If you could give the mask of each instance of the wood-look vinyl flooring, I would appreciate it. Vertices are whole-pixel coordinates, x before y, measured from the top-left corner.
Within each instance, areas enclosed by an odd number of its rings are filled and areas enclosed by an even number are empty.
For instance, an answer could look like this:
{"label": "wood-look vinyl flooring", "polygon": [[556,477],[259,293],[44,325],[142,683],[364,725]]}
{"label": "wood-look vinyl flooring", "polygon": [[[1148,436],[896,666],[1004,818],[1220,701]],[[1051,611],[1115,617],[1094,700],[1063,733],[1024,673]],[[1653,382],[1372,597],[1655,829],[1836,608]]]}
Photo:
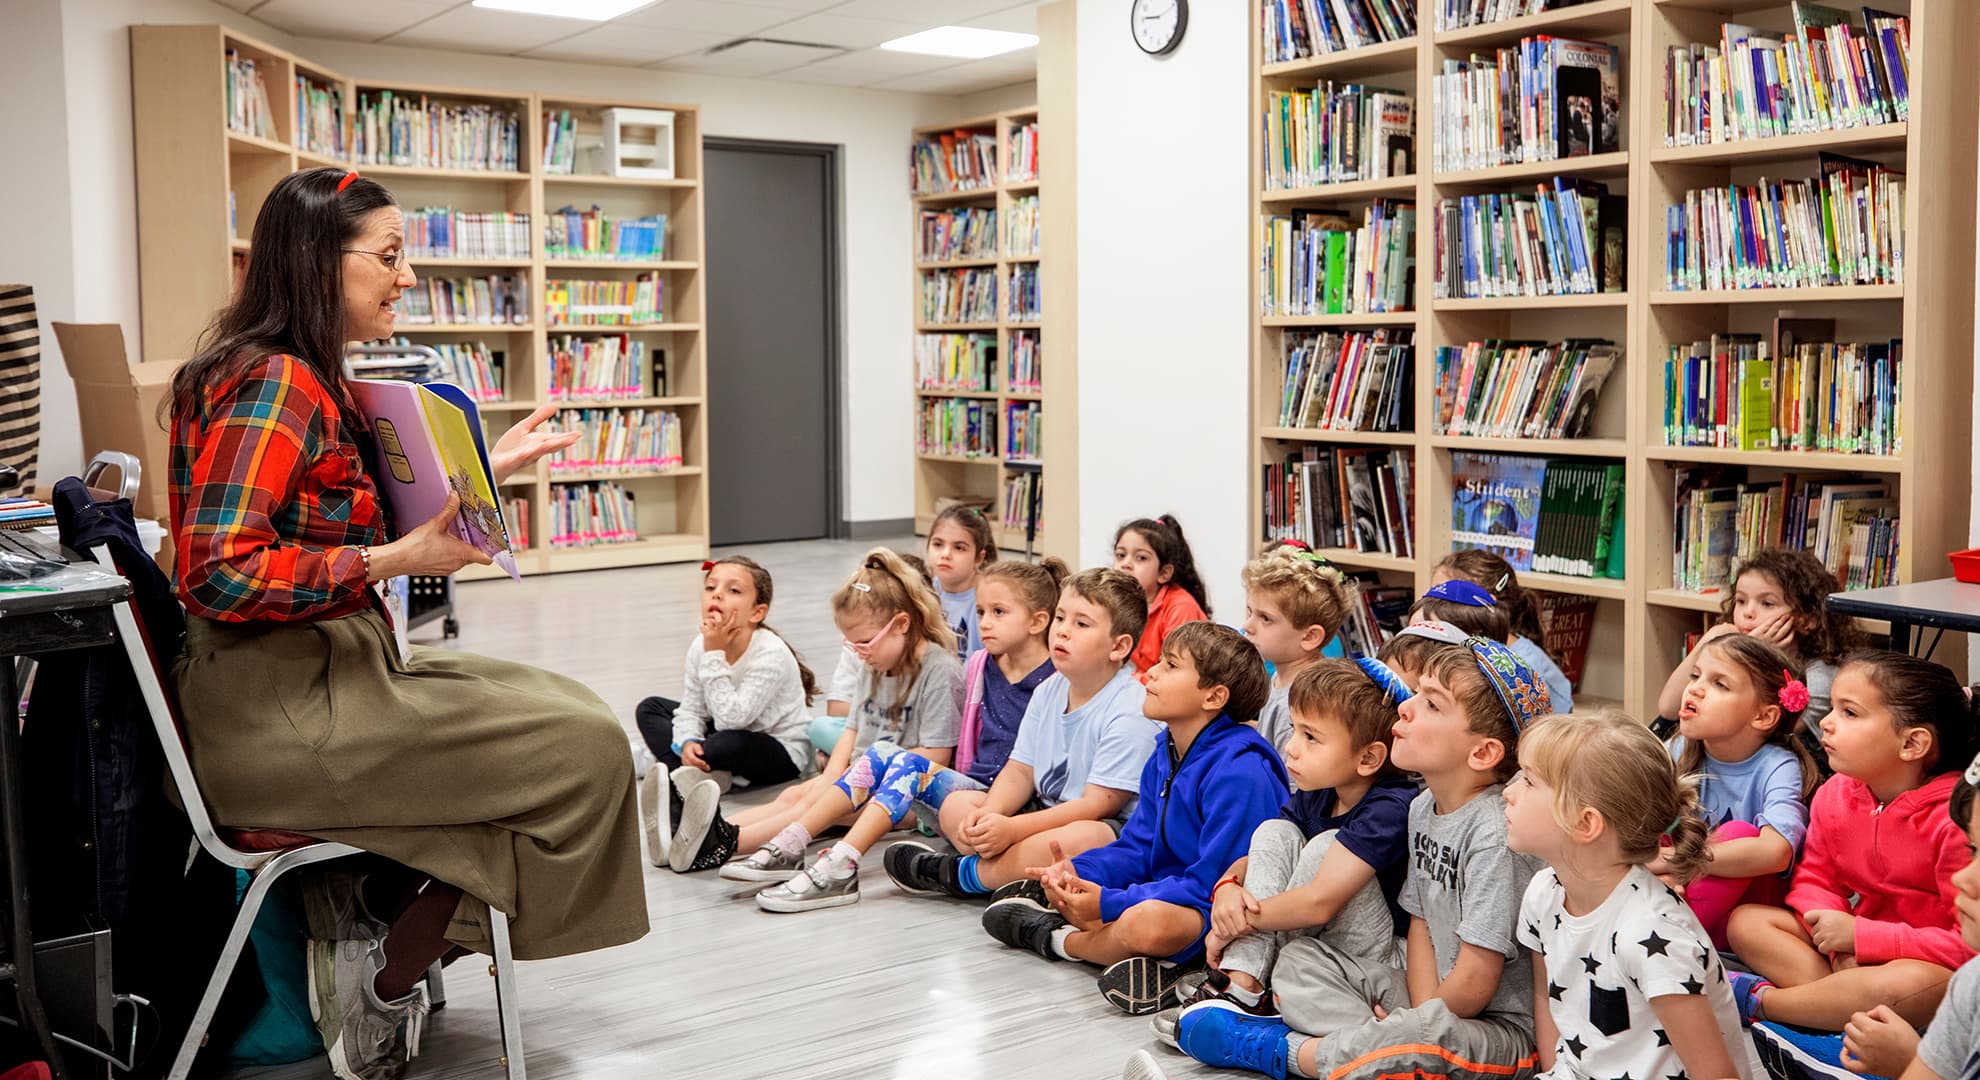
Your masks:
{"label": "wood-look vinyl flooring", "polygon": [[[1153,1049],[1173,1078],[1236,1075],[1200,1066],[1154,1042],[1146,1019],[1120,1016],[1097,995],[1094,969],[1006,949],[980,930],[978,905],[897,893],[879,865],[882,842],[861,865],[863,901],[850,907],[781,916],[758,910],[747,885],[649,867],[646,882],[653,932],[637,943],[597,953],[518,965],[528,1074],[533,1078],[941,1078],[1116,1078],[1130,1052]],[[458,588],[459,648],[542,666],[572,676],[598,692],[628,726],[640,697],[681,690],[685,649],[696,631],[699,567],[687,564],[472,583]],[[778,586],[769,621],[828,679],[840,640],[829,615],[829,598],[870,543],[810,541],[734,548],[769,566]],[[470,957],[447,970],[447,1008],[434,1015],[409,1076],[430,1080],[499,1076],[499,1035],[485,962]],[[296,1080],[330,1075],[322,1057],[294,1065],[237,1072],[238,1080]],[[415,642],[438,644],[438,623],[415,632]],[[765,796],[733,795],[724,804],[742,807]],[[918,551],[915,540],[903,537],[895,546]]]}

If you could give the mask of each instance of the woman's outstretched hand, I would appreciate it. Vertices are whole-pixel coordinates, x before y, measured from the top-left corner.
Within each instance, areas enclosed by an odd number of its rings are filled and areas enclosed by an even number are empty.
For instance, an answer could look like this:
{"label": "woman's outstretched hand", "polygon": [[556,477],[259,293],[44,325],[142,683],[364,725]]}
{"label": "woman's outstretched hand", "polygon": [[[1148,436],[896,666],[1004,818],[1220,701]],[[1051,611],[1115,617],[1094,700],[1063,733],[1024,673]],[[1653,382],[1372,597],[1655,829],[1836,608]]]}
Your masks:
{"label": "woman's outstretched hand", "polygon": [[497,441],[490,451],[490,466],[493,482],[499,485],[543,456],[574,445],[582,436],[581,432],[550,433],[536,430],[557,412],[557,405],[545,405],[513,426]]}

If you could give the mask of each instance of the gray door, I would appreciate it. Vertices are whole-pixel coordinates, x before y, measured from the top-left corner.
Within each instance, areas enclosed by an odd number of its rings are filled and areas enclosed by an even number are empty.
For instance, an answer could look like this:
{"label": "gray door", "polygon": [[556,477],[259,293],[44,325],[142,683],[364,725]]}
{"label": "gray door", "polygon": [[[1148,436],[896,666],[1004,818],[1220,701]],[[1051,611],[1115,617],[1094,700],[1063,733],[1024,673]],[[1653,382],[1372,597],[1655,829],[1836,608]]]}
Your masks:
{"label": "gray door", "polygon": [[711,542],[716,545],[827,537],[838,521],[837,380],[837,147],[711,138],[704,142],[708,282]]}

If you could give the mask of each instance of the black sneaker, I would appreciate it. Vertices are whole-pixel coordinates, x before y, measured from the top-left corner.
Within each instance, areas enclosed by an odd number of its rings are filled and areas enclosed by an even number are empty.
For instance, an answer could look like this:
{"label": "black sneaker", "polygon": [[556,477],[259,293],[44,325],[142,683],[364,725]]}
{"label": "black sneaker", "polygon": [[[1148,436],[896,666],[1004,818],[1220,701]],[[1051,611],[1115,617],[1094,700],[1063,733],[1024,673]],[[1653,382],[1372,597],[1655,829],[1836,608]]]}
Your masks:
{"label": "black sneaker", "polygon": [[694,872],[723,866],[736,856],[740,829],[718,814],[712,820],[698,850],[682,872]]}
{"label": "black sneaker", "polygon": [[985,911],[981,921],[985,930],[995,939],[1010,947],[1030,950],[1049,961],[1063,959],[1053,950],[1051,940],[1053,932],[1067,925],[1067,920],[1057,912],[1022,897],[1011,897],[992,903]]}
{"label": "black sneaker", "polygon": [[999,887],[990,894],[990,903],[995,904],[1006,900],[1017,899],[1027,902],[1041,910],[1052,910],[1042,884],[1035,880],[1027,878],[1015,881]]}
{"label": "black sneaker", "polygon": [[1138,956],[1128,958],[1107,967],[1098,978],[1098,986],[1104,998],[1119,1011],[1134,1016],[1151,1015],[1178,1004],[1179,995],[1178,987],[1183,978],[1194,970],[1194,965],[1171,964],[1155,958]]}
{"label": "black sneaker", "polygon": [[961,887],[958,872],[959,856],[937,851],[929,845],[917,841],[903,840],[894,843],[883,852],[883,868],[897,887],[907,893],[919,895],[944,895],[966,899],[972,895]]}
{"label": "black sneaker", "polygon": [[1229,977],[1220,971],[1211,970],[1204,973],[1204,979],[1192,988],[1188,987],[1187,978],[1178,986],[1179,996],[1176,1006],[1158,1012],[1151,1020],[1151,1028],[1158,1040],[1169,1046],[1179,1048],[1177,1041],[1177,1028],[1182,1010],[1207,1001],[1218,1001],[1254,1016],[1275,1016],[1278,1011],[1269,992],[1263,993],[1256,1004],[1246,1004],[1231,993]]}

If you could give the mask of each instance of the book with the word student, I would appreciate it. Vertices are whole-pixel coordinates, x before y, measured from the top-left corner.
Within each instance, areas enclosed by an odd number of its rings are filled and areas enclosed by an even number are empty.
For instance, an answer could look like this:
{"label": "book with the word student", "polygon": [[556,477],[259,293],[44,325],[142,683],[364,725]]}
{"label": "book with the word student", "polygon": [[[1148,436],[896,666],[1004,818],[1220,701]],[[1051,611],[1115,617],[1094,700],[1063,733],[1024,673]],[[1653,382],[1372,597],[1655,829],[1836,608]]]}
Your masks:
{"label": "book with the word student", "polygon": [[397,529],[403,533],[435,517],[453,493],[460,496],[459,512],[452,530],[457,537],[485,553],[512,578],[521,580],[496,490],[474,400],[458,386],[440,382],[417,384],[394,380],[352,379],[351,391],[376,445],[379,476],[376,481]]}
{"label": "book with the word student", "polygon": [[1481,548],[1498,554],[1517,570],[1531,571],[1547,458],[1456,452],[1452,454],[1454,485],[1452,500],[1452,550]]}

